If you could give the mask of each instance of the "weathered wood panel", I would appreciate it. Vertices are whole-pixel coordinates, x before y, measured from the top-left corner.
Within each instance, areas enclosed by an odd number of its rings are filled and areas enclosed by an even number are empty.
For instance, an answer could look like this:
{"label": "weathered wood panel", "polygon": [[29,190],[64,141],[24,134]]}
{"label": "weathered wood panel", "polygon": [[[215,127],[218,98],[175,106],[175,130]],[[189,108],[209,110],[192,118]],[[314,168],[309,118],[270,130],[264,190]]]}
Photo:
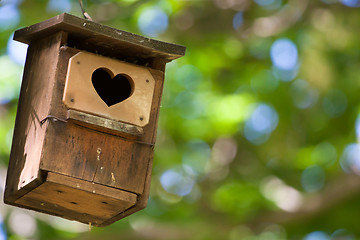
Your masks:
{"label": "weathered wood panel", "polygon": [[71,178],[66,176],[52,173],[49,173],[45,182],[16,201],[16,204],[27,206],[42,212],[46,212],[50,211],[51,213],[85,223],[91,223],[96,226],[101,224],[108,219],[127,209],[132,207],[136,203],[137,196],[134,194],[97,184],[93,184],[89,182],[78,179]]}
{"label": "weathered wood panel", "polygon": [[47,20],[19,30],[15,32],[15,39],[24,43],[31,44],[38,39],[61,30],[69,33],[69,44],[74,47],[92,52],[98,52],[105,56],[109,56],[119,58],[129,58],[141,60],[143,58],[163,58],[169,61],[180,57],[185,54],[185,47],[148,38],[106,26],[97,23],[64,13],[62,14]]}
{"label": "weathered wood panel", "polygon": [[66,37],[66,33],[60,32],[40,40],[29,47],[27,57],[23,78],[15,125],[12,147],[6,184],[6,189],[4,198],[7,203],[12,201],[21,195],[23,191],[17,191],[33,181],[40,183],[41,179],[39,171],[40,156],[42,152],[42,145],[44,138],[46,128],[40,124],[41,120],[48,115],[54,84],[60,46]]}
{"label": "weathered wood panel", "polygon": [[82,126],[88,127],[93,129],[111,134],[116,135],[124,136],[130,139],[141,137],[143,134],[143,128],[128,124],[122,122],[116,121],[101,117],[96,116],[82,112],[74,110],[68,110],[68,120],[73,121],[78,124]]}
{"label": "weathered wood panel", "polygon": [[[153,129],[146,129],[144,133],[148,133],[146,140],[150,141],[155,143],[156,139],[156,133],[158,118],[159,118],[160,106],[162,95],[164,83],[163,78],[164,80],[164,76],[165,66],[166,62],[160,59],[154,61],[155,66],[156,64],[156,69],[162,69],[163,71],[152,70],[152,74],[157,81],[156,82],[153,102],[152,105],[153,109],[152,110],[151,125],[147,126],[149,128],[151,127]],[[149,159],[146,177],[142,194],[139,197],[137,202],[135,206],[131,208],[126,211],[119,214],[101,224],[100,226],[106,226],[125,217],[145,208],[147,204],[150,192],[151,179],[153,159],[154,152],[152,147],[151,151],[145,151]]]}

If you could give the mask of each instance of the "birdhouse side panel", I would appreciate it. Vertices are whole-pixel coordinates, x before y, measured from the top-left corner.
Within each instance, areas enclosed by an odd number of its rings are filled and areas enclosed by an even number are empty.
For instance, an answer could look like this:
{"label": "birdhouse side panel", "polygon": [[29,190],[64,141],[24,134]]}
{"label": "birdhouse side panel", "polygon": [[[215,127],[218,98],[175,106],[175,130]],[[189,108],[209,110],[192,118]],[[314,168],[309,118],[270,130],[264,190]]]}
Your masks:
{"label": "birdhouse side panel", "polygon": [[34,182],[41,183],[41,177],[39,173],[39,164],[46,127],[40,123],[48,114],[50,107],[51,98],[59,52],[58,50],[63,40],[63,33],[58,33],[40,40],[29,47],[24,72],[19,101],[15,125],[13,140],[6,185],[5,196],[5,202],[10,203],[31,189],[35,185],[30,183]]}

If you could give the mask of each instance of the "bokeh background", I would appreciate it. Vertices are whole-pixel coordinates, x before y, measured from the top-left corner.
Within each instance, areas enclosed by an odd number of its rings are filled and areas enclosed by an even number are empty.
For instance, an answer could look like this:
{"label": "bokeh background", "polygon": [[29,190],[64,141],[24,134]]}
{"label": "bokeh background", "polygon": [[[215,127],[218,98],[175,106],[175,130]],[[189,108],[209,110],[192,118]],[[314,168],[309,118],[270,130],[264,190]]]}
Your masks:
{"label": "bokeh background", "polygon": [[[161,40],[187,46],[186,56],[168,64],[156,145],[150,199],[146,209],[105,228],[93,228],[89,232],[89,226],[38,213],[0,204],[0,240],[44,239],[79,239],[83,240],[102,239],[178,239],[215,240],[219,239],[242,240],[264,239],[345,240],[360,239],[360,63],[360,0],[150,0],[146,1],[124,0],[110,1],[84,0],[86,10],[95,21],[113,27]],[[27,46],[11,40],[14,30],[39,22],[64,12],[82,16],[77,0],[0,0],[0,184],[2,197]]]}

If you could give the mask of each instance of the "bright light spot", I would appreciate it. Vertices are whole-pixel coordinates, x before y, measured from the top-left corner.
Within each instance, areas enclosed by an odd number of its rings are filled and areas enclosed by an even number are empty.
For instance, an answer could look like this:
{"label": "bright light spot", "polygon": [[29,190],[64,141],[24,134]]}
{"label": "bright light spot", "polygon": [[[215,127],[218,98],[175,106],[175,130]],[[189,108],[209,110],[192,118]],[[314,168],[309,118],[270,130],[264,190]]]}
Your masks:
{"label": "bright light spot", "polygon": [[71,4],[70,0],[49,0],[47,7],[47,10],[53,12],[69,12],[71,9]]}
{"label": "bright light spot", "polygon": [[274,0],[254,0],[258,5],[263,6],[267,6],[272,4],[276,1]]}
{"label": "bright light spot", "polygon": [[140,231],[142,232],[146,231],[150,231],[155,228],[155,223],[150,218],[144,217],[138,217],[134,216],[134,217],[129,218],[129,223],[132,229],[136,231]]}
{"label": "bright light spot", "polygon": [[329,236],[324,232],[320,231],[317,231],[313,232],[305,236],[304,240],[330,240]]}
{"label": "bright light spot", "polygon": [[217,6],[218,7],[222,9],[228,9],[232,8],[232,9],[240,11],[241,10],[245,10],[247,7],[249,3],[249,1],[247,0],[213,0],[214,2]]}
{"label": "bright light spot", "polygon": [[340,0],[320,0],[323,2],[327,4],[333,4],[338,2]]}
{"label": "bright light spot", "polygon": [[254,130],[258,132],[265,133],[269,133],[273,131],[276,127],[277,125],[278,119],[277,115],[273,109],[273,108],[265,104],[259,104],[256,108],[252,114],[250,118],[251,124]]}
{"label": "bright light spot", "polygon": [[325,182],[325,173],[323,169],[321,167],[317,166],[311,166],[304,170],[301,176],[301,182],[303,187],[305,191],[310,192],[315,192],[319,190],[324,186]]}
{"label": "bright light spot", "polygon": [[318,144],[312,152],[311,155],[311,159],[313,163],[320,166],[329,167],[333,165],[336,161],[337,157],[337,152],[335,147],[331,144],[327,142],[323,142],[319,144]]}
{"label": "bright light spot", "polygon": [[10,60],[8,56],[0,56],[0,72],[2,73],[0,76],[0,104],[3,104],[8,102],[15,98],[17,98],[20,90],[21,76],[22,72],[22,68],[17,65],[12,61]]}
{"label": "bright light spot", "polygon": [[241,12],[239,12],[235,14],[233,18],[233,27],[236,31],[237,30],[242,26],[243,22],[243,13]]}
{"label": "bright light spot", "polygon": [[206,167],[208,162],[210,158],[211,152],[209,145],[205,142],[200,140],[195,140],[188,143],[184,154],[182,158],[182,162],[184,166],[185,167],[189,167],[191,168],[191,172],[195,174],[197,176],[202,175],[206,173]]}
{"label": "bright light spot", "polygon": [[258,36],[263,37],[268,37],[273,35],[277,33],[278,23],[279,20],[277,18],[271,17],[261,17],[263,18],[258,18],[254,21],[253,28],[254,33]]}
{"label": "bright light spot", "polygon": [[7,240],[7,235],[4,224],[2,221],[0,224],[0,240]]}
{"label": "bright light spot", "polygon": [[288,39],[278,39],[272,45],[270,53],[271,59],[275,67],[280,69],[283,70],[292,70],[296,68],[297,68],[298,62],[298,53],[296,45],[290,40]]}
{"label": "bright light spot", "polygon": [[356,134],[358,142],[360,142],[360,114],[359,114],[356,120],[355,127]]}
{"label": "bright light spot", "polygon": [[233,123],[239,123],[244,121],[250,114],[250,107],[253,102],[252,95],[248,94],[235,94],[233,95],[228,95],[218,98],[213,101],[209,110],[211,114],[211,118],[214,120],[230,124]]}
{"label": "bright light spot", "polygon": [[264,181],[260,188],[263,195],[267,198],[272,201],[281,209],[285,211],[292,212],[297,211],[301,206],[303,202],[303,198],[300,192],[293,188],[287,185],[281,180],[274,177],[272,177]]}
{"label": "bright light spot", "polygon": [[26,58],[28,45],[17,41],[13,40],[13,34],[9,39],[7,45],[7,52],[10,58],[16,63],[24,67]]}
{"label": "bright light spot", "polygon": [[162,10],[158,8],[154,7],[155,8],[149,8],[143,11],[140,16],[138,20],[138,26],[141,32],[146,35],[153,37],[155,37],[165,32],[168,26],[168,17],[166,13]]}
{"label": "bright light spot", "polygon": [[315,104],[318,98],[318,92],[309,85],[308,82],[302,79],[298,79],[292,84],[290,89],[292,98],[295,106],[298,108],[303,109],[309,108]]}
{"label": "bright light spot", "polygon": [[292,80],[297,76],[298,72],[298,67],[294,69],[290,70],[284,70],[274,67],[272,68],[273,72],[273,75],[280,80],[286,82],[288,82]]}
{"label": "bright light spot", "polygon": [[195,20],[194,17],[193,13],[189,12],[191,11],[182,10],[181,13],[181,15],[177,15],[174,20],[174,25],[181,30],[185,31],[186,30],[190,29],[193,25]]}
{"label": "bright light spot", "polygon": [[215,142],[212,149],[212,160],[217,163],[223,166],[230,164],[234,159],[237,153],[237,144],[235,140],[231,138],[220,138],[215,141]]}
{"label": "bright light spot", "polygon": [[358,175],[360,175],[360,144],[349,144],[345,149],[340,160],[341,167],[342,167],[345,172],[349,173],[352,171],[356,173]]}
{"label": "bright light spot", "polygon": [[254,2],[260,6],[261,6],[266,9],[271,10],[277,9],[277,8],[281,7],[282,4],[282,0],[254,0]]}
{"label": "bright light spot", "polygon": [[347,98],[345,94],[339,90],[335,89],[334,89],[329,92],[326,95],[323,100],[323,105],[322,103],[325,113],[330,117],[338,117],[342,115],[345,111],[347,107]]}
{"label": "bright light spot", "polygon": [[360,0],[340,0],[343,5],[350,7],[360,7]]}
{"label": "bright light spot", "polygon": [[340,229],[336,230],[331,236],[331,239],[348,240],[355,240],[355,238],[354,234],[345,229]]}
{"label": "bright light spot", "polygon": [[275,109],[267,104],[262,103],[258,104],[245,124],[244,134],[247,139],[254,144],[260,144],[266,142],[269,137],[272,131],[274,131],[277,126],[279,118],[277,113]]}
{"label": "bright light spot", "polygon": [[35,218],[26,212],[21,210],[13,210],[11,213],[9,220],[9,225],[12,231],[16,234],[22,236],[20,237],[28,238],[34,235],[36,231],[37,225]]}
{"label": "bright light spot", "polygon": [[22,0],[3,0],[0,2],[4,5],[9,4],[14,5],[18,5],[22,2],[24,1]]}
{"label": "bright light spot", "polygon": [[90,229],[89,228],[88,226],[81,223],[76,222],[72,221],[57,217],[54,217],[50,216],[50,218],[46,219],[49,224],[50,222],[50,225],[57,229],[64,231],[77,233],[86,232]]}
{"label": "bright light spot", "polygon": [[185,196],[189,194],[192,190],[195,183],[195,182],[192,176],[183,168],[173,168],[163,173],[160,179],[161,184],[166,191],[173,194],[180,196]]}
{"label": "bright light spot", "polygon": [[20,14],[18,9],[16,5],[12,4],[6,4],[1,6],[0,7],[0,30],[4,30],[11,29],[16,27],[20,21]]}

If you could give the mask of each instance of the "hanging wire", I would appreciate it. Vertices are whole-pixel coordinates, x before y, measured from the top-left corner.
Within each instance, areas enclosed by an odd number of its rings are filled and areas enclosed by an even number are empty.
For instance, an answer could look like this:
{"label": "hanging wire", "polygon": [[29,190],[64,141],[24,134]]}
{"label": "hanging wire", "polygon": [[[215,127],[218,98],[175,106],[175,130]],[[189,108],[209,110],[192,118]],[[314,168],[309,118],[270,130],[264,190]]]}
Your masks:
{"label": "hanging wire", "polygon": [[79,2],[83,16],[84,18],[88,20],[93,21],[89,14],[85,11],[82,0],[79,0]]}

